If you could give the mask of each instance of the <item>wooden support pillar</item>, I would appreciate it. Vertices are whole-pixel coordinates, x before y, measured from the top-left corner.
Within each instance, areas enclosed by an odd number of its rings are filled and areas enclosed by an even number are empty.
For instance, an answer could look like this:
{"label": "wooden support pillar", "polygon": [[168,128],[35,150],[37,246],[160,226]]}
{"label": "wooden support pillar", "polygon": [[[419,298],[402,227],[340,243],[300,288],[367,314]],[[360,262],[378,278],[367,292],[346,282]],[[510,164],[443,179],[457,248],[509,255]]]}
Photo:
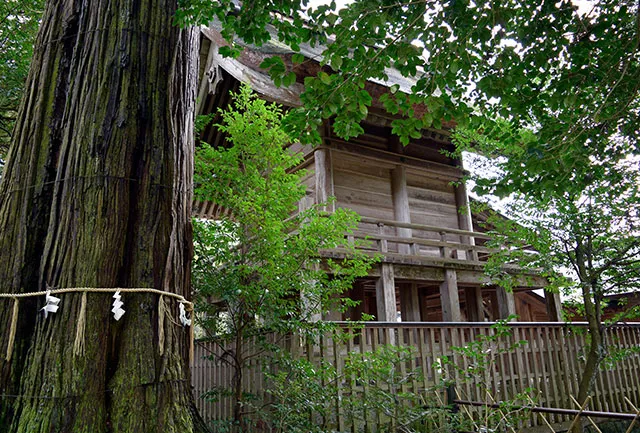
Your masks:
{"label": "wooden support pillar", "polygon": [[377,320],[380,321],[397,322],[396,302],[394,273],[393,265],[388,263],[382,263],[380,276],[376,283]]}
{"label": "wooden support pillar", "polygon": [[[409,223],[411,222],[407,188],[406,175],[406,167],[398,165],[391,172],[391,178],[392,194],[395,220],[400,222]],[[412,238],[412,230],[408,228],[396,228],[397,237]],[[410,254],[410,248],[409,244],[399,244],[398,248],[398,252],[402,254]]]}
{"label": "wooden support pillar", "polygon": [[417,322],[421,321],[420,306],[417,283],[408,283],[402,285],[400,288],[400,304],[402,321],[411,322]]}
{"label": "wooden support pillar", "polygon": [[548,316],[550,321],[559,322],[563,322],[562,309],[562,305],[559,293],[545,291],[545,297]]}
{"label": "wooden support pillar", "polygon": [[496,296],[498,311],[498,319],[505,319],[512,315],[516,315],[515,298],[513,292],[507,292],[504,288],[497,286],[496,289]]}
{"label": "wooden support pillar", "polygon": [[484,311],[483,304],[482,289],[479,285],[475,287],[465,287],[465,296],[467,315],[468,321],[473,322],[480,322],[484,321]]}
{"label": "wooden support pillar", "polygon": [[[473,226],[467,191],[464,181],[460,181],[460,183],[456,184],[454,188],[455,198],[457,210],[458,223],[460,230],[473,231]],[[473,250],[469,250],[465,252],[466,260],[478,260],[477,252]],[[470,236],[461,236],[461,243],[474,246],[475,242],[474,238]]]}
{"label": "wooden support pillar", "polygon": [[[331,160],[331,155],[329,149],[323,148],[319,148],[314,151],[315,169],[315,199],[317,204],[327,203],[329,197],[333,196],[333,186]],[[324,210],[330,212],[334,210],[335,206],[333,204],[324,207]]]}
{"label": "wooden support pillar", "polygon": [[446,322],[461,322],[461,315],[457,281],[457,274],[455,269],[445,269],[445,280],[440,285],[440,289],[442,313],[442,320]]}

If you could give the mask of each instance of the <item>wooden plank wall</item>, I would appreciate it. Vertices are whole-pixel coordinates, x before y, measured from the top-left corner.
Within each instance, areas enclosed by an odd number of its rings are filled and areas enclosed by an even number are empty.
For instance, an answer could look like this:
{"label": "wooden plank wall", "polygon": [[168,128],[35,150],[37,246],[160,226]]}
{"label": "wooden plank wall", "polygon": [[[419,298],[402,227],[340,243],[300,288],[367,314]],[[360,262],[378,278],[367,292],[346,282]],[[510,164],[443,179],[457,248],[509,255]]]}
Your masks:
{"label": "wooden plank wall", "polygon": [[[402,162],[398,158],[398,153],[389,151],[389,138],[377,137],[363,143],[353,144],[348,149],[330,146],[331,174],[333,181],[333,189],[336,199],[336,206],[352,209],[362,216],[382,220],[398,220],[399,216],[394,211],[394,203],[392,193],[392,173]],[[459,229],[459,221],[452,174],[456,172],[455,167],[442,165],[442,161],[420,168],[420,161],[408,154],[411,164],[405,165],[409,213],[411,223]],[[441,240],[439,233],[414,231],[413,236],[419,238]],[[380,233],[379,229],[372,224],[363,224],[360,228],[360,233]],[[399,235],[394,227],[384,227],[382,234],[392,236]],[[400,148],[399,151],[415,153],[421,146],[413,145],[406,149]],[[433,248],[423,247],[424,253],[438,255],[439,251]],[[455,242],[460,242],[459,236],[448,234],[445,239]],[[389,252],[397,252],[398,245],[390,243]],[[417,157],[425,158],[433,156],[420,154]],[[372,148],[379,153],[371,153]],[[442,173],[437,169],[442,166]]]}
{"label": "wooden plank wall", "polygon": [[[372,161],[360,156],[332,150],[331,155],[334,194],[336,198],[336,207],[352,209],[361,216],[379,219],[395,219],[391,189],[391,174],[392,164],[386,164],[379,161]],[[379,229],[373,224],[361,224],[356,234],[379,233]],[[386,227],[384,234],[392,236],[396,235],[394,227]]]}
{"label": "wooden plank wall", "polygon": [[[358,155],[336,151],[332,151],[332,162],[334,193],[336,197],[336,206],[352,209],[364,217],[386,220],[395,220],[391,183],[391,171],[395,168],[394,164],[371,159]],[[431,172],[410,168],[407,171],[407,189],[411,219],[411,223],[437,226],[445,228],[459,228],[454,189],[449,180],[441,178]],[[414,231],[413,236],[418,238],[440,240],[439,233]],[[357,234],[380,233],[379,229],[372,224],[362,224]],[[397,235],[395,227],[385,227],[383,234],[391,236]],[[439,255],[438,249],[424,248],[424,253]],[[460,242],[459,236],[447,235],[449,241]],[[390,243],[389,248],[390,252],[396,252],[398,246]]]}
{"label": "wooden plank wall", "polygon": [[[455,198],[454,188],[451,184],[452,179],[438,176],[429,172],[421,172],[415,169],[409,169],[407,172],[407,184],[412,223],[459,229]],[[418,237],[429,236],[433,237],[433,234],[419,233]]]}

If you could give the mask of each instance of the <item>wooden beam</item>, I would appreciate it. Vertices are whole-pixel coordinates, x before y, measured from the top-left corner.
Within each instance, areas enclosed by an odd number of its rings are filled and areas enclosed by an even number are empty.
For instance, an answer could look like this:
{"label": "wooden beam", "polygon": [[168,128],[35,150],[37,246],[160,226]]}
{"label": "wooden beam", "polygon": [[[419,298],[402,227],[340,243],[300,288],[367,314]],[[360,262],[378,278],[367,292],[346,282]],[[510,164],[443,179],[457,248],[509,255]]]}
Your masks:
{"label": "wooden beam", "polygon": [[549,321],[563,322],[562,311],[562,304],[559,293],[545,291],[544,293],[546,302],[547,312],[549,317]]}
{"label": "wooden beam", "polygon": [[397,321],[394,270],[392,264],[382,263],[380,266],[380,276],[376,282],[377,321],[382,321],[393,322]]}
{"label": "wooden beam", "polygon": [[[455,270],[459,273],[458,278],[460,283],[473,285],[480,284],[487,284],[491,282],[484,272],[484,262],[473,262],[456,259],[445,259],[433,256],[418,256],[384,252],[382,252],[382,262],[392,264],[398,269],[397,278],[438,282],[443,280],[443,268],[447,267]],[[522,269],[512,265],[507,265],[503,269],[513,275],[517,282],[517,291],[543,288],[549,283],[546,279],[538,275],[517,275]],[[348,257],[348,251],[344,249],[326,249],[319,251],[319,257],[326,259],[342,259]],[[381,252],[361,250],[363,254],[373,257],[378,256]],[[377,267],[370,271],[369,275],[379,276]]]}
{"label": "wooden beam", "polygon": [[443,321],[448,322],[461,322],[461,315],[456,272],[454,269],[445,269],[445,279],[440,285],[440,290],[442,310]]}
{"label": "wooden beam", "polygon": [[338,152],[354,154],[367,159],[380,161],[383,163],[401,165],[409,168],[413,168],[436,174],[440,179],[451,180],[458,180],[462,178],[464,174],[462,170],[458,167],[452,166],[445,164],[429,161],[409,156],[405,156],[384,150],[371,148],[358,144],[341,140],[335,137],[330,138],[331,147]]}
{"label": "wooden beam", "polygon": [[497,303],[498,319],[505,319],[512,315],[516,315],[516,310],[514,294],[515,293],[506,291],[504,288],[497,286],[496,289],[496,299]]}
{"label": "wooden beam", "polygon": [[[197,105],[196,110],[196,114],[203,114],[202,110],[209,91],[210,82],[209,81],[209,70],[212,65],[214,56],[217,51],[217,47],[213,43],[209,42],[209,47],[208,54],[203,74],[199,78],[200,80],[198,97],[196,103]],[[203,41],[204,44],[209,39],[205,38]]]}

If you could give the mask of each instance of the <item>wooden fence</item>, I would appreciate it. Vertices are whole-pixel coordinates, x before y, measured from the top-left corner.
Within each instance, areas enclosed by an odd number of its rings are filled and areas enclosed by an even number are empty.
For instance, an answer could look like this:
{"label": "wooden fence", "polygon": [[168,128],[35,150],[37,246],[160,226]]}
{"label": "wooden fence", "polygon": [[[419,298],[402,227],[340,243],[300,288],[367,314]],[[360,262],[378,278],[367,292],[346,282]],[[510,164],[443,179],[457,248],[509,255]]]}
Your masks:
{"label": "wooden fence", "polygon": [[[397,367],[403,371],[422,370],[421,380],[407,380],[401,390],[416,393],[427,393],[446,376],[455,384],[456,399],[490,403],[509,400],[528,389],[533,389],[531,404],[549,408],[576,409],[570,397],[577,396],[579,375],[583,368],[586,355],[587,336],[585,324],[539,323],[511,323],[507,326],[510,332],[504,333],[492,323],[450,323],[442,322],[388,323],[372,322],[355,329],[344,323],[339,324],[343,333],[352,334],[350,338],[335,338],[324,336],[313,342],[292,338],[283,339],[278,344],[315,363],[323,360],[332,364],[340,372],[344,368],[348,352],[369,353],[385,345],[411,348],[413,356]],[[640,325],[628,324],[608,327],[606,334],[607,343],[620,358],[598,372],[592,392],[592,400],[588,409],[607,412],[636,413],[632,405],[638,406],[640,402]],[[233,373],[221,350],[210,343],[196,344],[195,362],[192,368],[192,378],[198,406],[206,420],[230,418],[233,403],[230,398],[222,398],[216,404],[199,397],[215,387],[229,387]],[[244,378],[245,390],[263,395],[266,379],[256,358]],[[569,415],[551,414],[546,417],[549,422],[558,424],[570,422],[573,417]],[[346,381],[340,392],[347,394],[359,391],[354,388],[354,381]],[[541,420],[533,415],[527,422],[529,427],[541,426]],[[453,348],[474,346],[474,350],[466,354]],[[479,363],[486,363],[486,368],[473,372]],[[445,358],[452,362],[448,365],[443,362]],[[478,386],[481,381],[487,386]],[[340,425],[346,421],[338,419]]]}

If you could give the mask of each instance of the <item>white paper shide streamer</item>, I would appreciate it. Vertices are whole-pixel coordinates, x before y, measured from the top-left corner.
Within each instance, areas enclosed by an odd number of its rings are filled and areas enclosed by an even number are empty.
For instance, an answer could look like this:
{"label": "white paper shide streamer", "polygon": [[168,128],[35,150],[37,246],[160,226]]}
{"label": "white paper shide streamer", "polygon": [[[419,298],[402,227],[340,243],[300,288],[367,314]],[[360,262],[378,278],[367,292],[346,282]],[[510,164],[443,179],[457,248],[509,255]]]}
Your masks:
{"label": "white paper shide streamer", "polygon": [[48,289],[45,296],[45,306],[39,311],[44,311],[45,320],[48,316],[48,313],[56,313],[59,308],[60,298],[51,295]]}
{"label": "white paper shide streamer", "polygon": [[125,303],[121,300],[121,296],[120,291],[117,291],[113,296],[114,299],[113,306],[112,310],[111,310],[114,315],[114,319],[117,321],[122,317],[125,312],[125,311],[122,307]]}
{"label": "white paper shide streamer", "polygon": [[179,303],[179,318],[183,326],[187,327],[191,326],[191,319],[187,318],[186,311],[185,307],[183,303]]}

